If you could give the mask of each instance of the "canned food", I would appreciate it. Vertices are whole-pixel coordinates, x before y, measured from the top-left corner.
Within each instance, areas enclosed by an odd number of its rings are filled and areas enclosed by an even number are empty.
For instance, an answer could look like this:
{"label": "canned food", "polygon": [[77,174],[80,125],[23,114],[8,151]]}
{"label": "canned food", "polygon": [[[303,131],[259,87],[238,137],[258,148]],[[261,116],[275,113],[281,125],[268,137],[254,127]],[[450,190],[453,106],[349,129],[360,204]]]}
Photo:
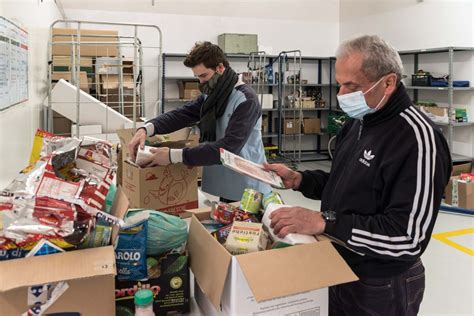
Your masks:
{"label": "canned food", "polygon": [[229,204],[222,202],[218,202],[213,208],[211,214],[212,219],[226,225],[231,224],[234,220],[235,213],[238,211],[238,208]]}
{"label": "canned food", "polygon": [[268,205],[268,204],[272,203],[284,205],[284,203],[279,193],[275,192],[271,192],[264,196],[263,201],[263,208],[266,209]]}
{"label": "canned food", "polygon": [[258,214],[259,211],[261,206],[263,196],[262,193],[250,188],[246,188],[243,193],[242,200],[241,198],[240,208],[245,211],[250,213],[257,214]]}

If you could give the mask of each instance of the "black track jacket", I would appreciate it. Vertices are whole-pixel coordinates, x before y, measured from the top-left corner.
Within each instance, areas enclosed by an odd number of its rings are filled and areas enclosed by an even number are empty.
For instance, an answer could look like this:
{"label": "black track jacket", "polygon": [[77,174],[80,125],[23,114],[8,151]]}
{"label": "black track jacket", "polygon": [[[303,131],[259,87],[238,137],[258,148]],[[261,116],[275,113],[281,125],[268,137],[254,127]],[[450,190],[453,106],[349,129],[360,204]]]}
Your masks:
{"label": "black track jacket", "polygon": [[308,198],[321,199],[321,210],[332,210],[336,212],[336,223],[327,223],[325,233],[345,243],[346,247],[335,245],[340,254],[359,277],[389,277],[407,270],[424,251],[430,239],[445,187],[450,177],[452,166],[450,153],[445,139],[440,129],[429,119],[413,106],[403,84],[399,84],[397,89],[383,108],[376,112],[365,116],[363,120],[348,120],[337,136],[334,159],[330,174],[319,170],[301,172],[303,177],[299,190]]}

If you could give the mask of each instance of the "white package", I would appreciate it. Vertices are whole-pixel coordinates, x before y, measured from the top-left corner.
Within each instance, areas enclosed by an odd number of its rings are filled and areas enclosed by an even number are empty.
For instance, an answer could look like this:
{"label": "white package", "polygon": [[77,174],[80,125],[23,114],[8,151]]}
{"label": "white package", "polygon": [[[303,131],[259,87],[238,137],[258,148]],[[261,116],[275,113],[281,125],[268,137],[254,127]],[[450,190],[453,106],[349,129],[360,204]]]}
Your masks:
{"label": "white package", "polygon": [[292,206],[278,204],[274,203],[270,203],[267,207],[264,214],[262,221],[263,225],[267,228],[270,235],[273,241],[278,241],[293,245],[298,244],[305,244],[317,242],[316,238],[314,236],[295,233],[291,233],[284,237],[285,238],[280,238],[273,232],[273,228],[270,227],[271,222],[270,218],[270,214],[271,214],[276,210],[280,208],[289,208]]}
{"label": "white package", "polygon": [[145,162],[150,159],[153,155],[152,151],[150,150],[154,147],[148,146],[144,146],[144,149],[141,149],[139,145],[138,149],[135,163],[139,166],[143,167],[144,162]]}

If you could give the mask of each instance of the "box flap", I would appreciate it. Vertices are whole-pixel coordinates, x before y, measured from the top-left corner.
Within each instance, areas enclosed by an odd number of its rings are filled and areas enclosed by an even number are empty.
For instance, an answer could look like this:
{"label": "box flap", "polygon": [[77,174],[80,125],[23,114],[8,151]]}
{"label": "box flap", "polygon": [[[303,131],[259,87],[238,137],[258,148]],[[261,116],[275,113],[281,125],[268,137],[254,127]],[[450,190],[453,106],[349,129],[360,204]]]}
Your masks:
{"label": "box flap", "polygon": [[192,216],[188,240],[188,250],[190,257],[191,268],[199,285],[204,293],[208,296],[210,300],[216,309],[220,311],[220,302],[226,279],[229,265],[231,261],[231,255],[220,245],[218,241],[214,239],[200,222],[196,216]]}
{"label": "box flap", "polygon": [[106,275],[116,275],[114,250],[112,246],[103,247],[72,251],[68,252],[27,258],[10,260],[0,262],[0,292],[5,292],[17,288],[48,283]]}
{"label": "box flap", "polygon": [[451,176],[458,176],[462,173],[470,173],[472,168],[472,163],[463,163],[465,164],[453,165],[452,172]]}
{"label": "box flap", "polygon": [[270,299],[294,294],[358,280],[356,276],[329,241],[321,241],[316,243],[259,252],[236,256],[242,270],[257,301],[259,302]]}

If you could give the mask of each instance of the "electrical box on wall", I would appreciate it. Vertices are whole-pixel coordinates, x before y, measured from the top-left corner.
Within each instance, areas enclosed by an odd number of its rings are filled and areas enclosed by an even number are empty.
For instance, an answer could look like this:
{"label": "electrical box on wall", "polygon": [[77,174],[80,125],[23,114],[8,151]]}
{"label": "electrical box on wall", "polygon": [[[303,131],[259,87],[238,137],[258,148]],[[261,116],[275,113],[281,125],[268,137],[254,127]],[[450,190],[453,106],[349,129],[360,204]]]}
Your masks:
{"label": "electrical box on wall", "polygon": [[258,52],[258,38],[257,34],[241,34],[229,33],[225,33],[218,36],[218,45],[225,53],[230,54],[249,54],[253,52]]}

